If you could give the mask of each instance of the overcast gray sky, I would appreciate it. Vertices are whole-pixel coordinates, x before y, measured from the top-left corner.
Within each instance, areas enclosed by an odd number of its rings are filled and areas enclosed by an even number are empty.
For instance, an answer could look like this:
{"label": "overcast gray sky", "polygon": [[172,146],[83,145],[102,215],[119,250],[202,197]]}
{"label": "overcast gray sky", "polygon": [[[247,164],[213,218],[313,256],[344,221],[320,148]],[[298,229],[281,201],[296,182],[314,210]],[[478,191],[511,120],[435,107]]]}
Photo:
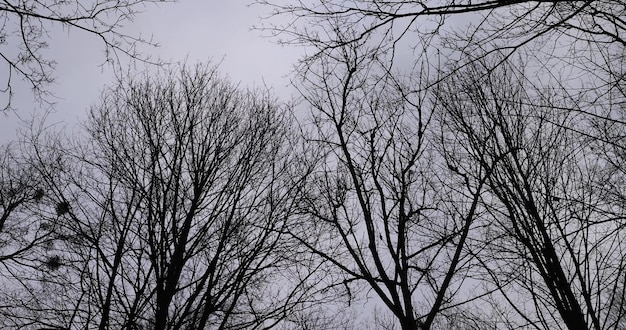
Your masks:
{"label": "overcast gray sky", "polygon": [[[259,6],[248,6],[249,0],[226,1],[186,0],[175,3],[150,4],[134,21],[125,24],[130,32],[147,36],[152,35],[161,46],[157,48],[145,48],[145,52],[163,60],[180,61],[186,59],[191,63],[211,60],[215,63],[223,59],[219,71],[245,86],[257,86],[264,83],[273,88],[279,97],[287,100],[292,93],[287,76],[301,52],[297,48],[279,46],[269,39],[261,36],[261,32],[251,29],[267,9]],[[110,68],[99,66],[104,59],[102,43],[95,36],[77,32],[68,32],[58,27],[51,35],[50,46],[46,53],[57,62],[55,83],[50,89],[58,99],[53,113],[46,120],[51,123],[66,123],[69,130],[86,114],[89,105],[97,102],[102,88],[114,81]],[[34,102],[33,96],[27,85],[19,84],[16,79],[14,105],[18,109],[17,113],[0,114],[0,143],[5,143],[15,138],[16,130],[20,125],[20,118],[31,118],[33,113],[41,115],[44,111],[40,105]],[[4,69],[0,67],[0,75],[5,75]]]}

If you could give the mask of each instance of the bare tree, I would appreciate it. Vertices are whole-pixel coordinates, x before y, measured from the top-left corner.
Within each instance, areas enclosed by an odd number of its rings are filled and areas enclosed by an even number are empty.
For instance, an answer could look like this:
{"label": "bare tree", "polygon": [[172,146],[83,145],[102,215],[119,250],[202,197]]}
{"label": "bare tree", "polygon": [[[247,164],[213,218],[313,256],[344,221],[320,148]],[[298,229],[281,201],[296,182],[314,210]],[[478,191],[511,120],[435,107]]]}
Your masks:
{"label": "bare tree", "polygon": [[[446,297],[451,279],[466,283],[477,281],[484,290],[473,294],[475,301],[495,302],[487,313],[476,313],[480,326],[553,328],[557,327],[605,329],[616,326],[608,320],[607,310],[617,310],[622,263],[620,198],[605,187],[596,188],[610,176],[618,192],[621,169],[609,170],[614,148],[622,150],[621,135],[611,128],[623,126],[625,24],[621,14],[626,5],[623,1],[300,1],[288,4],[259,0],[276,14],[292,18],[285,26],[261,26],[282,42],[310,47],[297,72],[304,77],[304,97],[315,110],[314,123],[318,130],[312,141],[324,145],[318,191],[337,191],[337,195],[319,193],[315,197],[338,207],[326,210],[315,203],[316,216],[337,232],[324,243],[342,241],[347,250],[315,250],[336,265],[348,255],[356,266],[342,269],[356,278],[372,275],[383,290],[372,289],[380,298],[388,294],[388,306],[403,324],[414,324],[407,311],[415,309],[404,293],[394,296],[392,285],[403,286],[384,274],[385,265],[394,265],[393,245],[402,240],[382,234],[377,240],[361,233],[376,233],[376,216],[387,219],[408,200],[421,207],[436,205],[429,217],[452,218],[459,222],[438,241],[423,232],[409,241],[448,253],[448,271],[440,274],[441,284],[431,286],[432,302],[425,299],[431,308],[414,319],[428,329],[445,301],[447,312],[476,310],[472,303],[456,306]],[[397,203],[389,202],[387,191],[402,192],[401,186],[433,193],[416,202],[398,192]],[[406,67],[419,68],[414,75],[429,81],[408,87],[399,83]],[[443,122],[439,139],[427,134],[431,115]],[[400,181],[408,172],[423,180],[422,186],[411,181]],[[437,283],[432,273],[422,272],[424,282]],[[533,60],[525,65],[514,61],[519,55]],[[420,110],[388,110],[403,104]],[[424,253],[428,260],[441,261],[440,255]],[[382,229],[402,236],[402,225],[396,231],[380,225]],[[434,99],[415,96],[435,90]],[[418,113],[424,116],[410,123],[406,117]],[[387,241],[389,255],[379,255]],[[358,228],[356,219],[372,223]],[[513,292],[523,292],[522,299],[513,299]],[[508,308],[496,306],[501,301],[509,301]],[[322,237],[331,230],[319,228]],[[367,248],[371,251],[363,255],[356,253]],[[396,261],[396,270],[402,269],[402,262]],[[387,155],[404,155],[400,160]]]}
{"label": "bare tree", "polygon": [[150,38],[130,35],[123,31],[123,25],[131,20],[150,3],[162,2],[165,0],[130,0],[114,1],[110,0],[64,1],[57,0],[44,2],[33,0],[7,0],[0,4],[0,60],[5,74],[0,91],[6,96],[6,103],[1,106],[3,110],[11,109],[11,100],[14,94],[13,85],[14,79],[23,79],[32,89],[35,97],[40,101],[50,102],[47,86],[55,79],[53,74],[55,63],[54,59],[46,57],[45,51],[50,41],[49,32],[56,27],[61,27],[69,31],[84,32],[101,39],[104,49],[106,62],[117,62],[121,54],[134,58],[148,60],[148,56],[141,56],[138,46],[142,44],[156,45]]}
{"label": "bare tree", "polygon": [[[52,195],[57,199],[58,230],[54,248],[58,251],[58,266],[40,279],[25,280],[35,289],[22,295],[28,297],[51,288],[59,299],[48,298],[49,308],[34,306],[15,316],[15,327],[38,327],[120,329],[209,329],[269,328],[278,324],[299,303],[308,287],[290,275],[292,254],[284,229],[292,219],[294,196],[300,188],[291,177],[293,143],[288,110],[265,91],[242,91],[229,81],[219,77],[214,67],[200,65],[136,80],[130,78],[104,93],[101,103],[91,109],[85,137],[65,146],[62,151],[67,162],[62,175],[47,176]],[[46,145],[37,145],[34,152],[35,158]]]}
{"label": "bare tree", "polygon": [[[339,286],[363,279],[396,315],[403,327],[430,326],[445,301],[447,310],[474,311],[472,304],[454,305],[446,295],[450,281],[478,282],[485,289],[468,300],[495,302],[509,301],[507,308],[492,305],[486,322],[474,322],[480,326],[604,329],[618,326],[608,318],[607,310],[620,311],[618,278],[623,277],[621,237],[622,198],[603,185],[608,180],[620,192],[621,165],[614,164],[623,150],[622,137],[624,94],[624,1],[300,1],[288,4],[259,0],[274,11],[270,15],[287,15],[292,19],[284,26],[261,26],[283,42],[311,47],[297,71],[304,79],[303,95],[314,110],[313,121],[317,131],[310,140],[321,145],[321,166],[316,174],[309,212],[320,223],[313,229],[319,240],[304,245],[352,276]],[[403,226],[376,225],[390,219],[402,223],[407,218],[401,206],[408,202],[426,219],[454,219],[437,241],[430,231],[417,230],[409,241],[439,251],[418,250],[429,261],[450,265],[437,282],[431,271],[422,271],[416,282],[439,283],[428,288],[433,297],[429,311],[411,319],[415,306],[407,293],[420,286],[394,293],[392,286],[403,287],[402,278],[385,275],[387,265],[396,265],[393,271],[402,270]],[[414,75],[429,82],[403,87],[401,73],[408,67],[419,68]],[[443,123],[439,138],[427,134],[431,115]],[[526,64],[514,62],[518,55],[533,59]],[[431,270],[421,265],[410,265],[407,270]],[[430,88],[435,91],[433,99],[423,98]],[[470,22],[464,26],[454,23],[463,17]],[[343,259],[355,263],[346,267]],[[523,292],[517,300],[514,293]]]}
{"label": "bare tree", "polygon": [[[448,170],[437,156],[428,132],[432,114],[420,87],[427,75],[426,69],[412,73],[413,80],[387,70],[382,57],[373,55],[376,51],[364,43],[357,45],[350,44],[330,52],[304,71],[298,84],[305,103],[311,110],[311,128],[307,140],[311,149],[308,158],[313,168],[307,178],[307,188],[299,207],[303,217],[301,225],[290,229],[290,233],[312,254],[326,262],[328,278],[325,283],[330,287],[340,289],[348,304],[366,295],[375,297],[395,319],[402,329],[428,329],[436,325],[436,318],[441,312],[466,302],[474,295],[463,290],[464,277],[460,276],[466,269],[469,257],[464,250],[465,242],[472,227],[482,184],[476,185],[460,194],[453,188],[444,185],[439,176]],[[454,198],[454,205],[444,202],[449,198]],[[488,177],[488,171],[482,171],[483,176]]]}
{"label": "bare tree", "polygon": [[[21,313],[24,304],[37,304],[39,296],[33,296],[26,302],[21,298],[19,293],[31,289],[28,282],[45,272],[55,269],[60,265],[58,256],[52,251],[54,242],[57,238],[55,221],[49,221],[55,213],[55,203],[40,170],[42,166],[46,166],[48,173],[59,173],[59,168],[48,158],[37,163],[32,161],[21,143],[13,143],[3,146],[1,153],[0,170],[0,280],[4,289],[0,295],[0,326],[7,328],[14,326],[13,317]],[[27,314],[25,318],[29,323]]]}
{"label": "bare tree", "polygon": [[622,143],[618,140],[605,138],[595,129],[588,110],[570,111],[584,103],[574,101],[565,89],[533,83],[533,77],[527,74],[523,61],[512,62],[493,59],[502,63],[497,69],[483,74],[491,65],[478,63],[459,72],[440,85],[435,94],[440,110],[444,145],[448,146],[448,156],[459,169],[459,174],[477,182],[481,179],[472,174],[475,168],[488,168],[492,170],[481,202],[486,211],[480,219],[485,229],[484,234],[473,237],[473,253],[484,267],[483,276],[499,293],[499,304],[505,301],[514,309],[512,325],[540,329],[618,329],[619,312],[623,307],[621,283],[624,277],[623,206],[621,200],[611,197],[611,191],[603,182],[614,182],[615,174],[607,157],[602,157],[597,151],[600,146],[616,148]]}

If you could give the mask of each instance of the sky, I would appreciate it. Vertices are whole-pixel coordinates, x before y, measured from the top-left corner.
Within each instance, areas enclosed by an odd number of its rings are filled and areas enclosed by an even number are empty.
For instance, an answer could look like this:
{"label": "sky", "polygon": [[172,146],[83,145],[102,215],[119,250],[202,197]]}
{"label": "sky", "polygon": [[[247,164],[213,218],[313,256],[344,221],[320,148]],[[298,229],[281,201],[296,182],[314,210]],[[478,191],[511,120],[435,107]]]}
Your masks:
{"label": "sky", "polygon": [[[185,60],[189,63],[206,62],[220,63],[220,73],[245,86],[252,87],[266,85],[272,88],[277,96],[287,101],[296,93],[289,85],[289,73],[302,52],[295,46],[279,46],[274,40],[263,36],[261,31],[251,29],[267,12],[267,8],[258,5],[250,6],[248,0],[219,1],[186,0],[175,3],[151,4],[131,22],[125,23],[125,29],[134,35],[152,36],[161,45],[156,48],[144,48],[144,53],[149,53],[155,58],[174,62]],[[98,38],[83,32],[65,31],[57,26],[51,33],[46,54],[57,62],[55,73],[56,81],[49,89],[57,98],[53,111],[47,117],[46,122],[73,130],[77,124],[84,119],[90,105],[97,104],[102,88],[114,81],[112,71],[109,67],[100,65],[104,62],[103,46]],[[29,87],[16,81],[14,85],[15,96],[12,103],[18,111],[0,114],[0,145],[15,139],[17,130],[23,128],[23,121],[45,113],[47,108],[35,102]],[[0,68],[0,75],[4,76],[6,69]]]}

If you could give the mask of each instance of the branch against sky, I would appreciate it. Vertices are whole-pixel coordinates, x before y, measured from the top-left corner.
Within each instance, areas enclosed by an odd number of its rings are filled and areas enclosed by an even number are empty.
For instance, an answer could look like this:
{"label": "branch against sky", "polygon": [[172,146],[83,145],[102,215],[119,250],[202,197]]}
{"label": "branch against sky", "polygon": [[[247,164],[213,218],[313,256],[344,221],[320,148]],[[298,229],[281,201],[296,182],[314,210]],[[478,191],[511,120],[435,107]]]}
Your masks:
{"label": "branch against sky", "polygon": [[16,80],[25,81],[32,91],[37,102],[52,103],[54,97],[47,88],[55,79],[54,71],[56,62],[45,51],[51,42],[50,35],[53,28],[60,27],[70,32],[90,34],[102,42],[105,63],[118,64],[122,56],[149,62],[150,56],[140,52],[139,45],[157,45],[150,36],[134,35],[125,32],[125,24],[132,22],[135,16],[148,8],[150,3],[162,3],[164,0],[109,0],[67,1],[7,0],[0,3],[0,73],[0,94],[2,98],[0,110],[4,111],[12,109],[11,102],[16,93],[14,87]]}
{"label": "branch against sky", "polygon": [[[271,12],[264,23],[258,27],[281,43],[308,46],[308,54],[301,59],[304,68],[320,57],[332,55],[334,51],[348,44],[359,44],[365,41],[377,49],[372,54],[391,54],[386,65],[391,68],[397,60],[400,68],[415,67],[426,61],[435,67],[446,62],[468,64],[486,56],[504,54],[504,59],[521,50],[531,50],[538,55],[561,61],[564,66],[574,67],[594,78],[598,72],[603,72],[604,76],[593,79],[603,81],[610,89],[619,89],[624,96],[623,55],[626,51],[626,21],[622,15],[626,10],[626,2],[620,0],[580,1],[524,1],[520,0],[506,1],[485,0],[481,1],[376,1],[368,0],[292,1],[256,0]],[[276,23],[272,18],[278,16],[289,19],[287,24]],[[543,68],[550,71],[554,68]]]}
{"label": "branch against sky", "polygon": [[[218,74],[216,68],[208,65],[181,66],[180,70],[139,77],[126,77],[118,85],[105,90],[101,102],[93,107],[81,137],[37,140],[29,149],[33,159],[43,161],[39,171],[46,174],[45,187],[50,199],[57,200],[51,214],[38,214],[53,224],[54,239],[46,253],[55,257],[54,267],[18,272],[0,272],[0,280],[22,282],[23,286],[11,292],[17,303],[4,308],[3,328],[29,329],[41,327],[111,329],[223,329],[263,327],[278,324],[303,300],[312,301],[306,293],[307,269],[301,269],[297,276],[293,276],[289,243],[284,228],[292,218],[294,196],[298,191],[297,181],[291,180],[293,143],[289,107],[280,103],[266,90],[243,90]],[[45,166],[46,150],[58,151],[55,167]],[[0,301],[11,301],[7,292]]]}
{"label": "branch against sky", "polygon": [[[310,109],[309,130],[305,137],[311,149],[306,158],[313,169],[306,179],[306,190],[298,207],[303,219],[298,226],[290,227],[290,233],[312,255],[330,264],[328,286],[343,289],[343,294],[348,303],[371,298],[377,302],[384,315],[393,315],[391,321],[404,329],[433,329],[440,325],[438,317],[471,301],[480,289],[470,292],[463,290],[471,258],[465,251],[465,241],[473,229],[482,183],[459,191],[448,187],[441,177],[449,171],[436,155],[430,130],[432,115],[425,93],[418,91],[428,75],[427,68],[405,75],[387,71],[381,57],[369,56],[372,49],[364,43],[342,45],[336,57],[323,57],[299,76],[303,102]],[[489,170],[479,172],[485,181],[489,174]]]}
{"label": "branch against sky", "polygon": [[44,246],[50,243],[54,238],[50,230],[50,226],[46,225],[37,214],[50,206],[51,202],[45,190],[44,179],[40,174],[36,165],[30,162],[17,143],[3,145],[0,154],[0,274],[6,274],[17,267],[22,266],[35,268],[39,266],[37,260],[33,260],[33,256],[41,252]]}
{"label": "branch against sky", "polygon": [[[620,312],[621,306],[603,305],[605,297],[621,297],[615,287],[622,270],[595,271],[615,261],[621,264],[621,246],[612,255],[596,250],[595,239],[613,244],[622,236],[604,225],[597,226],[593,235],[584,234],[588,214],[569,226],[560,224],[565,220],[556,200],[535,193],[554,188],[543,183],[551,176],[571,174],[561,183],[573,202],[566,207],[570,215],[594,205],[607,190],[597,188],[580,195],[579,187],[596,183],[595,168],[584,168],[592,160],[553,150],[562,144],[593,141],[608,149],[622,149],[621,135],[609,134],[611,125],[623,127],[625,31],[623,1],[328,1],[303,1],[291,2],[260,0],[271,12],[267,25],[259,27],[282,43],[306,46],[307,54],[301,59],[294,84],[301,89],[305,103],[311,107],[312,143],[320,145],[320,167],[311,183],[309,215],[318,221],[308,231],[318,231],[317,241],[303,243],[313,252],[337,266],[347,288],[362,280],[395,316],[401,328],[433,327],[443,320],[436,312],[472,307],[455,305],[446,294],[451,279],[462,283],[464,278],[491,280],[497,283],[481,295],[476,293],[476,301],[506,299],[510,294],[497,291],[509,285],[529,291],[528,301],[536,298],[534,314],[523,311],[511,302],[509,311],[484,309],[487,321],[497,326],[570,327],[610,328],[604,308]],[[527,227],[519,233],[502,238],[510,252],[519,258],[508,264],[495,253],[489,255],[511,268],[511,275],[489,273],[490,267],[475,250],[495,252],[479,245],[480,230],[465,234],[465,228],[483,227],[491,235],[498,231],[500,217]],[[427,135],[430,117],[444,115],[454,106],[460,126],[448,125],[444,131],[468,137],[446,146],[441,140],[442,160],[432,153],[437,138]],[[437,223],[442,234],[451,227],[456,229],[436,239],[428,230],[409,242],[437,250],[430,255],[427,248],[403,260],[403,229],[423,227],[429,220]],[[420,287],[421,300],[402,290],[411,279],[400,274],[407,269],[421,275],[416,283],[431,283],[430,300]],[[439,264],[442,255],[447,257],[448,272],[435,277],[425,265]],[[407,220],[403,227],[402,203],[413,203],[419,221]],[[517,65],[524,84],[497,75]],[[611,283],[613,292],[601,292],[587,285],[600,285],[595,276]],[[470,201],[478,201],[479,218],[466,217],[474,207],[459,210],[458,205],[476,205]],[[510,112],[466,117],[470,111],[500,111],[498,107]],[[288,25],[271,25],[274,14],[290,18]],[[533,64],[525,66],[512,60],[526,55]],[[401,83],[406,75],[421,83],[406,86]],[[560,159],[573,173],[558,172]],[[518,278],[520,268],[528,271],[531,280]],[[459,159],[468,150],[475,152],[473,160]],[[546,168],[549,173],[528,172],[526,168]],[[449,193],[456,175],[458,195]],[[527,149],[517,150],[514,143],[523,140]],[[620,220],[620,216],[603,214],[607,210],[595,210],[603,216]],[[603,125],[605,131],[588,129],[589,125]],[[505,212],[487,201],[501,201]],[[430,99],[418,95],[436,92],[437,97]],[[450,197],[469,197],[464,204]],[[462,263],[457,267],[456,251],[460,251]],[[598,253],[607,260],[590,261]],[[431,213],[421,212],[424,206],[434,207]],[[422,266],[409,263],[424,257]],[[542,313],[542,307],[553,309],[551,314]],[[582,257],[585,247],[594,251]],[[506,189],[510,186],[522,188],[512,191]],[[464,119],[475,125],[468,128]],[[509,312],[513,319],[502,316]]]}
{"label": "branch against sky", "polygon": [[478,222],[482,223],[483,233],[474,237],[469,246],[483,268],[483,281],[494,288],[498,299],[492,301],[493,306],[509,305],[509,314],[501,317],[501,322],[507,322],[513,327],[531,327],[539,329],[614,329],[625,318],[621,313],[624,307],[622,283],[626,270],[625,261],[623,202],[623,142],[618,139],[606,137],[598,124],[611,124],[615,133],[624,131],[624,125],[590,116],[584,111],[570,111],[581,104],[573,104],[565,89],[540,83],[525,73],[525,63],[520,59],[509,59],[487,74],[481,74],[491,63],[475,62],[439,84],[434,93],[448,158],[470,181],[479,182],[480,178],[470,174],[477,168],[492,169],[481,203],[486,211]]}
{"label": "branch against sky", "polygon": [[[524,0],[502,1],[375,1],[369,0],[345,1],[338,0],[324,1],[302,1],[286,2],[266,0],[256,0],[271,9],[269,17],[280,15],[290,17],[292,21],[282,25],[266,24],[258,27],[280,38],[281,42],[316,46],[321,51],[351,43],[356,43],[373,35],[384,36],[387,40],[381,44],[383,50],[393,48],[401,38],[413,36],[417,33],[423,35],[444,34],[448,19],[460,20],[464,15],[475,14],[472,18],[480,18],[474,22],[469,21],[469,29],[464,29],[463,40],[476,44],[483,44],[503,38],[518,42],[503,46],[510,49],[547,33],[573,31],[584,32],[590,41],[606,38],[604,42],[626,44],[623,33],[626,25],[621,15],[626,4],[620,0],[582,1],[532,1]],[[349,39],[337,39],[334,34],[337,30],[353,32]]]}

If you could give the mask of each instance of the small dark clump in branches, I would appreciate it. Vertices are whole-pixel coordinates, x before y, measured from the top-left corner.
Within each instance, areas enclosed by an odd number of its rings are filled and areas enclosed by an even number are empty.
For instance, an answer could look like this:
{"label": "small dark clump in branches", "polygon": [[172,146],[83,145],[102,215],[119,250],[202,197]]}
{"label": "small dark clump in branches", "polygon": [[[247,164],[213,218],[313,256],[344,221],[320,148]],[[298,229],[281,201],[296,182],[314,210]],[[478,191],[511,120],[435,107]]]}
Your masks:
{"label": "small dark clump in branches", "polygon": [[33,197],[33,199],[36,201],[40,201],[45,195],[45,193],[43,189],[39,188],[34,192]]}
{"label": "small dark clump in branches", "polygon": [[56,214],[60,216],[65,214],[69,212],[69,203],[65,202],[58,202],[56,206]]}
{"label": "small dark clump in branches", "polygon": [[60,256],[56,255],[49,257],[45,262],[45,266],[50,270],[54,271],[59,269],[62,265]]}

